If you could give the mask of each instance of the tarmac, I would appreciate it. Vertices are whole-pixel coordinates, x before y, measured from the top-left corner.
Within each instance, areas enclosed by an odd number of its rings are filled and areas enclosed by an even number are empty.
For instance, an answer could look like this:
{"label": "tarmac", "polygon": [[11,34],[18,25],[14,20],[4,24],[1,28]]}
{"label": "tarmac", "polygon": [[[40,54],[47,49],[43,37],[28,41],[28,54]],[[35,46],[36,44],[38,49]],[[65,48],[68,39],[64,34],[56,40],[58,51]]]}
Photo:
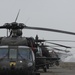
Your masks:
{"label": "tarmac", "polygon": [[43,69],[39,69],[40,75],[75,75],[75,63],[61,63],[60,66],[56,66],[50,67],[51,68],[47,69],[47,72],[44,72]]}

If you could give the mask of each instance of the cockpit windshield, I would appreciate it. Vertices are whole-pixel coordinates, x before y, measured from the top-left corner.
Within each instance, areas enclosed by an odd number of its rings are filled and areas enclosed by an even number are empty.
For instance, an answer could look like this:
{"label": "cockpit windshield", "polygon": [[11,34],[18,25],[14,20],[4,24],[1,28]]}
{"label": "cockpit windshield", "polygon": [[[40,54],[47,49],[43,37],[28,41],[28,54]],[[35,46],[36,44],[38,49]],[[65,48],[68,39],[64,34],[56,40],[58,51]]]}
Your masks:
{"label": "cockpit windshield", "polygon": [[24,48],[26,47],[22,48],[23,47],[19,48],[0,48],[0,59],[3,58],[16,59],[20,59],[33,60],[32,51],[31,52],[30,48]]}
{"label": "cockpit windshield", "polygon": [[8,49],[4,48],[0,48],[0,59],[7,56],[8,53]]}
{"label": "cockpit windshield", "polygon": [[20,48],[18,49],[19,57],[19,58],[28,59],[32,60],[32,53],[30,49],[28,48]]}
{"label": "cockpit windshield", "polygon": [[17,49],[9,49],[9,58],[14,59],[18,58],[17,57]]}

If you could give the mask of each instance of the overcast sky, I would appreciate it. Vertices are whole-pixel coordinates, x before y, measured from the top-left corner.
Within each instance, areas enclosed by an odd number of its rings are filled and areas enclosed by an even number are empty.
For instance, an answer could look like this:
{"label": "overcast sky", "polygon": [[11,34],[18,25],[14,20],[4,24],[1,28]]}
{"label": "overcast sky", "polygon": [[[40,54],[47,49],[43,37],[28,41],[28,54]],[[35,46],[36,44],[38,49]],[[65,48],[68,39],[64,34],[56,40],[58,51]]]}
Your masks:
{"label": "overcast sky", "polygon": [[[0,0],[0,25],[3,25],[5,23],[9,23],[14,22],[17,15],[19,9],[21,10],[18,18],[17,22],[21,22],[27,25],[28,26],[34,26],[39,27],[50,28],[63,30],[68,31],[75,32],[75,0]],[[44,39],[53,40],[58,40],[56,39],[61,40],[59,39],[64,40],[75,40],[75,35],[64,34],[62,33],[51,32],[41,31],[27,30],[23,30],[23,36],[27,36],[25,37],[30,36],[28,37],[32,36],[35,37],[36,35],[37,34],[38,34],[40,38]],[[0,32],[0,36],[6,36],[6,34],[5,30],[1,30]],[[60,43],[65,45],[74,46],[75,48],[75,43]],[[75,49],[71,49],[72,53],[75,53]]]}

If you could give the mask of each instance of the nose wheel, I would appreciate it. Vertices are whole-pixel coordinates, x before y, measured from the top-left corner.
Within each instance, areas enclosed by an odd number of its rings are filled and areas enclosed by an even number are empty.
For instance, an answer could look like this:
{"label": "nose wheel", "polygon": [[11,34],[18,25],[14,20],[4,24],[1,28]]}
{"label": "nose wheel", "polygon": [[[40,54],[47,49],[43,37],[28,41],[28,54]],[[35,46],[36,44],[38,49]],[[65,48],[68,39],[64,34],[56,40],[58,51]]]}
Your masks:
{"label": "nose wheel", "polygon": [[43,71],[46,72],[47,72],[47,68],[48,67],[44,66]]}

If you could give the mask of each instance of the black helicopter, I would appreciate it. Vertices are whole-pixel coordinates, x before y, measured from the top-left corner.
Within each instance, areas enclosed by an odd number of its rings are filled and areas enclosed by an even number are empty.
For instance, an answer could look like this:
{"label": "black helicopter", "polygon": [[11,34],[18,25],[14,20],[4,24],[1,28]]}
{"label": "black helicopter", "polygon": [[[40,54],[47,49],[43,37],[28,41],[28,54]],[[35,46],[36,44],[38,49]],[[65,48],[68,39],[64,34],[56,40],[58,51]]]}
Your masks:
{"label": "black helicopter", "polygon": [[[39,65],[35,68],[39,69],[40,67],[43,68],[44,72],[48,71],[46,70],[49,69],[49,65],[53,65],[52,64],[54,61],[59,61],[61,59],[55,55],[57,54],[54,55],[57,57],[52,58],[51,54],[49,52],[48,48],[46,48],[50,46],[48,45],[44,45],[44,43],[41,43],[45,41],[45,40],[40,39],[39,40],[38,35],[36,35],[35,42],[37,46],[38,50],[36,53],[37,59],[36,60],[36,65]],[[41,57],[43,58],[41,60],[37,58],[42,58]],[[57,63],[56,65],[58,65]],[[37,61],[38,61],[38,62],[37,63]],[[58,63],[59,63],[60,62],[58,62]]]}
{"label": "black helicopter", "polygon": [[[50,31],[62,33],[68,34],[75,35],[75,33],[73,32],[71,32],[60,30],[47,28],[35,27],[26,26],[26,25],[22,23],[18,23],[16,22],[19,14],[18,12],[17,18],[16,16],[15,22],[10,23],[6,23],[2,26],[0,26],[0,29],[7,29],[7,36],[5,37],[0,37],[0,73],[3,73],[5,70],[5,73],[9,73],[7,72],[11,70],[13,72],[14,70],[18,70],[16,72],[18,75],[19,71],[21,71],[20,73],[24,72],[26,75],[26,73],[30,75],[33,75],[40,74],[35,71],[36,67],[35,68],[36,63],[36,59],[44,59],[42,58],[36,58],[36,53],[37,51],[35,42],[34,38],[28,37],[22,37],[22,29],[32,29],[37,30]],[[10,31],[10,35],[8,35],[8,30]]]}
{"label": "black helicopter", "polygon": [[[36,35],[35,42],[36,42],[37,46],[39,48],[37,54],[38,54],[38,57],[41,57],[42,55],[43,59],[41,60],[40,59],[36,59],[39,62],[36,62],[38,64],[37,68],[39,68],[42,67],[44,71],[46,72],[48,68],[49,69],[49,66],[51,66],[52,67],[55,64],[56,66],[59,66],[59,63],[61,59],[60,59],[59,55],[55,52],[55,50],[58,50],[58,51],[69,52],[68,50],[62,50],[62,49],[55,48],[49,45],[44,45],[44,42],[51,43],[51,44],[57,45],[57,46],[60,46],[60,47],[65,47],[65,48],[72,48],[68,46],[62,45],[61,44],[53,43],[52,42],[46,42],[50,40],[42,40],[42,39],[39,39],[38,35]],[[47,48],[47,47],[53,48],[51,49],[53,51],[49,52],[51,50]],[[47,57],[44,59],[44,57]],[[46,59],[46,58],[48,58]],[[40,65],[40,66],[39,66]]]}

